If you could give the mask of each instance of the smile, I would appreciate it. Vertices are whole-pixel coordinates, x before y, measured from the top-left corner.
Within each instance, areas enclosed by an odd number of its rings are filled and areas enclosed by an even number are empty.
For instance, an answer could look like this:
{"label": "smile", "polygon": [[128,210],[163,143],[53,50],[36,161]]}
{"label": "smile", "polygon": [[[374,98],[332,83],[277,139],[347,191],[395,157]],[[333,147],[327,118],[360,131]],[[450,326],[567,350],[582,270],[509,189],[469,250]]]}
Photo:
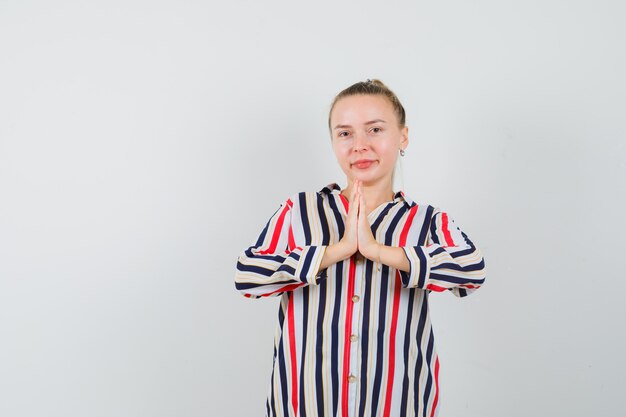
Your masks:
{"label": "smile", "polygon": [[376,162],[375,160],[358,160],[352,164],[352,166],[358,169],[366,169],[368,168]]}

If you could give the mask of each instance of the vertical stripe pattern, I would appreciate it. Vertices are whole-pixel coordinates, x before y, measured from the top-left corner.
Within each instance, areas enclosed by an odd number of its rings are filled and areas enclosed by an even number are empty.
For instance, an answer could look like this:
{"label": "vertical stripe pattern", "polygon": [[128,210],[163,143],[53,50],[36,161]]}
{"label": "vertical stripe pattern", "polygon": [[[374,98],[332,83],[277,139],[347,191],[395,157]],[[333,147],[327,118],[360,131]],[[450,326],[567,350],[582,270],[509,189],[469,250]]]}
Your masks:
{"label": "vertical stripe pattern", "polygon": [[342,238],[349,206],[337,184],[331,184],[317,192],[302,192],[288,198],[270,218],[254,244],[242,252],[237,261],[234,286],[247,298],[281,297],[274,348],[273,365],[265,408],[266,417],[343,417],[398,416],[433,417],[437,415],[439,400],[439,363],[429,314],[428,299],[430,293],[449,291],[457,297],[465,297],[480,287],[485,281],[485,263],[480,251],[447,212],[433,206],[413,202],[402,192],[397,192],[393,200],[382,204],[368,215],[373,234],[379,243],[403,248],[409,262],[410,271],[402,271],[374,262],[356,254],[323,270],[319,268],[325,249]]}

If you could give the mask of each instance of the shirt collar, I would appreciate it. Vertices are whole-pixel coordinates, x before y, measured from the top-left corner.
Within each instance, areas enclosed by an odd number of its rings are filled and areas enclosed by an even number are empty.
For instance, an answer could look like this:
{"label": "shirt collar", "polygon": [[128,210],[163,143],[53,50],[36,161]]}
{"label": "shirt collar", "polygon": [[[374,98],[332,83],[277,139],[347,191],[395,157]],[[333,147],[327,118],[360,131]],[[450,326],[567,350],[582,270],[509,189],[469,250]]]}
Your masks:
{"label": "shirt collar", "polygon": [[[336,183],[331,183],[320,190],[317,193],[330,195],[331,194],[335,194],[339,195],[341,192],[340,186]],[[415,205],[414,201],[409,198],[403,191],[397,191],[394,196],[394,201],[403,201],[409,208]]]}

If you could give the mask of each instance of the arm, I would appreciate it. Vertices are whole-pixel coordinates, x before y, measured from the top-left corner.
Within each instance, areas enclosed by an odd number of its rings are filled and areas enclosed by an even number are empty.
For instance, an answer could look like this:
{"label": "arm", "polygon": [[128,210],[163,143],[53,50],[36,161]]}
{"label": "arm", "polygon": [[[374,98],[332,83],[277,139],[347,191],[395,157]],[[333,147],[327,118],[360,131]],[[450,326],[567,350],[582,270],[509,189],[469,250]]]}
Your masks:
{"label": "arm", "polygon": [[317,284],[325,275],[325,270],[320,268],[321,261],[325,251],[326,246],[308,246],[302,247],[296,246],[291,225],[291,219],[293,208],[293,200],[288,198],[272,216],[259,236],[256,243],[241,253],[238,259],[235,277],[235,286],[245,297],[256,298],[279,295],[286,291],[290,291],[308,284]]}
{"label": "arm", "polygon": [[439,211],[434,214],[431,220],[429,236],[426,246],[407,246],[403,248],[410,265],[409,271],[400,271],[403,286],[408,288],[415,287],[439,292],[449,290],[459,297],[465,297],[480,287],[484,282],[486,275],[484,259],[481,252],[466,235],[445,212]]}

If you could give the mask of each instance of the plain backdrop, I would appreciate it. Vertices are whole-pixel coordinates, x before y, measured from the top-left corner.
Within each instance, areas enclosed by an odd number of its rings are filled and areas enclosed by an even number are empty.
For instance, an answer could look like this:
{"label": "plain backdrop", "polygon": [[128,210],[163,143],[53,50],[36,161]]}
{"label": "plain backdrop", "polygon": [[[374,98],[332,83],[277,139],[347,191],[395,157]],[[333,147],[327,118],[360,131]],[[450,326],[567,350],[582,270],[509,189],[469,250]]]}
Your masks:
{"label": "plain backdrop", "polygon": [[441,417],[623,416],[626,379],[625,293],[626,179],[626,4],[621,0],[417,1],[228,1],[56,1],[0,0],[0,415],[8,417],[159,417],[262,416],[269,380],[278,299],[247,300],[234,290],[236,256],[252,243],[282,200],[297,191],[318,190],[331,182],[346,183],[330,147],[326,118],[333,95],[356,81],[378,77],[396,92],[407,109],[410,143],[403,161],[402,189],[415,200],[445,208],[484,252],[487,269],[486,286],[465,299],[433,293],[432,314],[440,361]]}

